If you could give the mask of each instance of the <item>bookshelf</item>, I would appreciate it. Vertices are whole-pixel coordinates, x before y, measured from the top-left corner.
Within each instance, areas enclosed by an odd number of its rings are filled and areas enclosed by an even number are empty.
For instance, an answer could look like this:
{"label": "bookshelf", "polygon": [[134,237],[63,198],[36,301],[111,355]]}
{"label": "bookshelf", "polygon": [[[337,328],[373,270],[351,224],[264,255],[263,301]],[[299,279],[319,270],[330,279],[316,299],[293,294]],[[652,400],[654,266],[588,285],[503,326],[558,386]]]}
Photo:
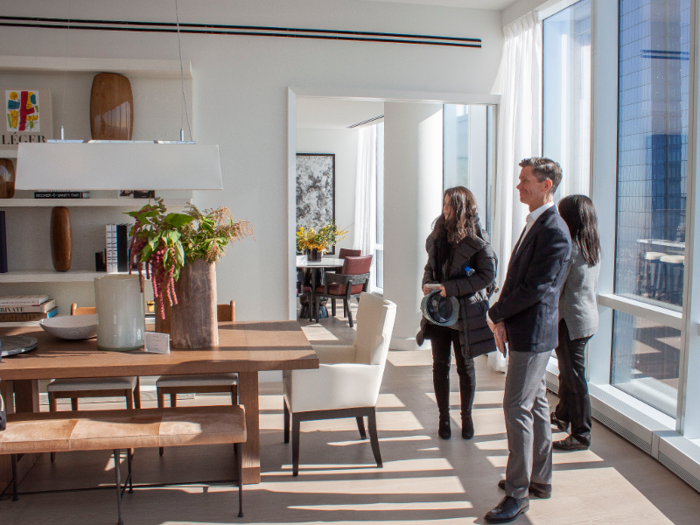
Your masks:
{"label": "bookshelf", "polygon": [[[148,199],[110,198],[65,199],[45,199],[23,198],[14,198],[10,199],[0,199],[0,210],[6,208],[45,207],[65,206],[66,207],[82,207],[86,208],[99,207],[126,208],[130,211],[134,211],[139,209],[148,203]],[[183,198],[185,199],[164,199],[164,204],[168,210],[179,208],[185,208],[191,203],[191,199]]]}
{"label": "bookshelf", "polygon": [[[86,270],[70,270],[66,272],[58,272],[54,270],[39,271],[31,270],[29,271],[10,271],[0,275],[0,284],[7,283],[70,283],[93,282],[95,278],[102,277],[106,275],[114,275],[114,273],[98,272]],[[129,272],[117,272],[118,274],[127,275]],[[138,275],[137,271],[132,273]]]}

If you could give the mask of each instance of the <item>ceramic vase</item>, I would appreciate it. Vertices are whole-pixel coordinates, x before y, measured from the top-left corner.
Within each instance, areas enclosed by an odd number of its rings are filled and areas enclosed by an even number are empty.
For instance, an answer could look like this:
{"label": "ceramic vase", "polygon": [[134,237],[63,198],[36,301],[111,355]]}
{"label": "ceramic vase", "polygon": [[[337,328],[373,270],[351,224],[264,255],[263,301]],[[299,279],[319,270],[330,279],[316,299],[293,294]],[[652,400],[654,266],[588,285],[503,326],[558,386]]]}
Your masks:
{"label": "ceramic vase", "polygon": [[310,250],[307,250],[306,255],[307,253],[307,260],[311,262],[317,262],[321,261],[322,257],[322,252],[318,250],[314,249]]}
{"label": "ceramic vase", "polygon": [[170,325],[171,347],[179,349],[189,349],[208,348],[219,344],[218,334],[216,275],[216,265],[200,259],[192,263],[187,262],[180,272],[179,278],[175,285],[178,304],[172,306],[170,312]]}
{"label": "ceramic vase", "polygon": [[56,271],[63,272],[70,270],[72,262],[72,231],[70,213],[69,209],[65,207],[54,207],[51,214],[50,235],[51,252],[53,265]]}
{"label": "ceramic vase", "polygon": [[97,342],[97,349],[115,351],[129,351],[144,347],[144,336],[145,327],[143,299],[138,275],[109,275],[95,279],[95,294],[98,319]]}

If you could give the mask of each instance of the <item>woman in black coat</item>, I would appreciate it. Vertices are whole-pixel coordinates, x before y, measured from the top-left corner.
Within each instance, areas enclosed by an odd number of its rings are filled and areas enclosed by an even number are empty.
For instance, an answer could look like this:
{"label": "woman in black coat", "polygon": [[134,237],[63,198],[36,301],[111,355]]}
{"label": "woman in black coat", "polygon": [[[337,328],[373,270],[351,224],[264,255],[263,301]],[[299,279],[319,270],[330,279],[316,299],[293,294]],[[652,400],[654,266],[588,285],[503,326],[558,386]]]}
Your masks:
{"label": "woman in black coat", "polygon": [[433,231],[425,241],[428,258],[422,282],[424,295],[435,289],[425,286],[439,284],[442,296],[459,298],[459,317],[455,325],[448,327],[432,324],[424,319],[417,337],[420,344],[423,338],[431,340],[433,360],[433,381],[439,413],[439,436],[443,439],[449,439],[451,435],[449,409],[449,374],[451,355],[453,346],[458,370],[461,402],[462,438],[471,439],[474,434],[472,411],[475,389],[475,374],[473,358],[495,350],[495,341],[486,321],[489,293],[495,280],[497,264],[497,259],[479,222],[475,198],[468,189],[458,186],[445,191],[443,213],[436,221]]}

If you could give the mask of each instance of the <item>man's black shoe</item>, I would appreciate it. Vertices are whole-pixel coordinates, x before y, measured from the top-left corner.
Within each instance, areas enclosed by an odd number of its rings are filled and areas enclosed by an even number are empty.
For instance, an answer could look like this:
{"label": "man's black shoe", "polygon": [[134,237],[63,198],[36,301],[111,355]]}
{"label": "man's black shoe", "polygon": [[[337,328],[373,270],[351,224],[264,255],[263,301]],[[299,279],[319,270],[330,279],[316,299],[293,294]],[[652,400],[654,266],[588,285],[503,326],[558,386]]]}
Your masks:
{"label": "man's black shoe", "polygon": [[570,451],[587,450],[590,448],[590,444],[583,443],[571,435],[563,440],[558,441],[554,441],[552,444],[553,448],[558,450],[565,451]]}
{"label": "man's black shoe", "polygon": [[484,518],[488,523],[507,523],[515,520],[517,516],[528,511],[529,509],[529,498],[526,497],[521,499],[505,496],[497,506],[486,514]]}
{"label": "man's black shoe", "polygon": [[[533,482],[531,482],[529,486],[529,496],[536,497],[542,499],[547,499],[551,498],[552,492],[552,488],[551,484],[544,484]],[[505,491],[505,480],[500,480],[498,483],[498,488]]]}
{"label": "man's black shoe", "polygon": [[552,425],[556,427],[558,431],[563,432],[567,432],[567,431],[569,427],[569,422],[565,421],[562,420],[557,417],[553,411],[550,416],[550,420]]}

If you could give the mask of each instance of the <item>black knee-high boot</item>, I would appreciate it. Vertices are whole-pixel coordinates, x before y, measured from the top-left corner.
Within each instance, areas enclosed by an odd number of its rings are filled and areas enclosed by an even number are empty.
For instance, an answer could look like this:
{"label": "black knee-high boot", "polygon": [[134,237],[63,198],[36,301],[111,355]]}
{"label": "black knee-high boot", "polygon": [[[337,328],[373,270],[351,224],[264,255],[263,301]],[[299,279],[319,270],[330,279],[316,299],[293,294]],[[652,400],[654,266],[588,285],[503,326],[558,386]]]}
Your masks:
{"label": "black knee-high boot", "polygon": [[438,434],[443,439],[449,439],[451,435],[449,408],[450,387],[449,374],[451,355],[451,329],[438,326],[433,326],[434,330],[431,333],[431,343],[433,358],[433,382],[439,414],[439,423]]}

